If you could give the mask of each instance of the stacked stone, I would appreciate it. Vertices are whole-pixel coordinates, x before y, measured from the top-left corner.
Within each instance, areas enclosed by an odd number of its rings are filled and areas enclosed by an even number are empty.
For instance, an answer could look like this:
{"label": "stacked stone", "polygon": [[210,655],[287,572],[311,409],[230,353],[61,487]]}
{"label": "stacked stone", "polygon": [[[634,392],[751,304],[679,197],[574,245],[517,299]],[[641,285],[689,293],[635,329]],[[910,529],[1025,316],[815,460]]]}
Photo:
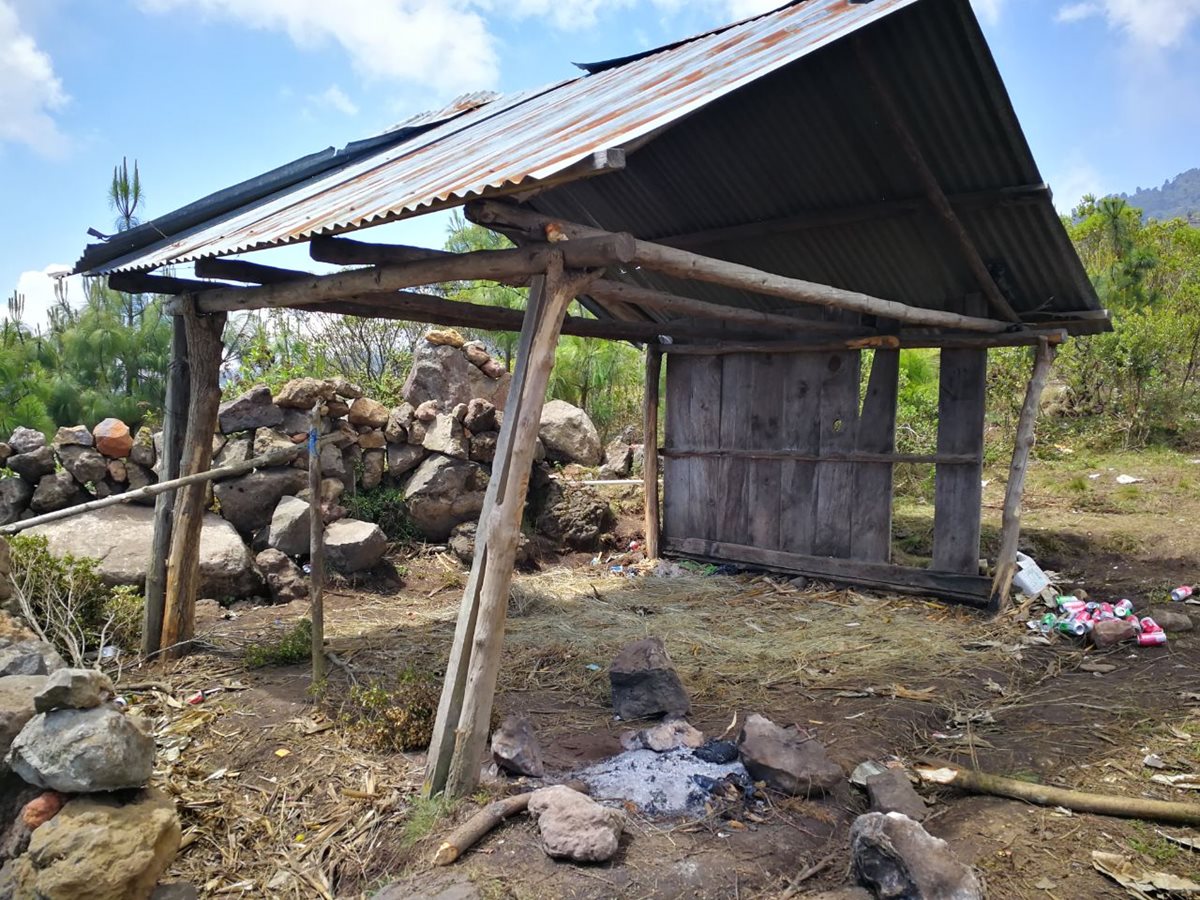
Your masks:
{"label": "stacked stone", "polygon": [[144,722],[113,701],[115,689],[107,676],[96,670],[67,668],[51,646],[30,639],[16,643],[0,641],[0,805],[0,896],[61,898],[87,896],[99,900],[149,897],[179,850],[181,834],[174,803],[168,796],[148,786],[153,770],[155,743]]}

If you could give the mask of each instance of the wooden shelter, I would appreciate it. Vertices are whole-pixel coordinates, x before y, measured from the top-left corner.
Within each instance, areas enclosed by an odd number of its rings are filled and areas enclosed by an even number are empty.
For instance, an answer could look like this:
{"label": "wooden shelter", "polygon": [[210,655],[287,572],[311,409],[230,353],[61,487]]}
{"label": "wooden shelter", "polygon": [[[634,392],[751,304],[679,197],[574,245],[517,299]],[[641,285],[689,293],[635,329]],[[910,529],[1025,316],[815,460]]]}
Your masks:
{"label": "wooden shelter", "polygon": [[[1019,529],[1019,499],[1039,399],[1056,347],[1070,336],[1105,330],[1110,325],[1054,210],[968,0],[798,0],[770,13],[634,56],[586,66],[584,76],[511,96],[472,95],[369,140],[312,155],[87,249],[77,270],[107,276],[115,289],[172,294],[180,347],[172,373],[167,447],[186,425],[179,473],[208,469],[221,330],[230,311],[278,307],[520,331],[520,348],[431,748],[427,786],[462,794],[476,783],[496,682],[515,547],[554,346],[560,332],[646,344],[647,541],[650,551],[757,565],[863,585],[921,592],[995,608],[1008,596]],[[1035,346],[1035,365],[1018,431],[995,578],[980,575],[979,548],[983,420],[988,349]],[[338,234],[464,204],[467,218],[512,237],[517,249],[460,254],[352,240]],[[899,349],[941,347],[938,447],[918,458],[895,452]],[[937,466],[933,561],[927,569],[891,562],[892,470],[901,461]],[[187,487],[174,508],[162,628],[153,650],[190,638],[202,487]],[[455,302],[415,288],[471,278],[531,287],[525,313]],[[225,257],[305,241],[313,259],[355,268],[322,276]],[[660,365],[666,356],[665,429],[658,446]],[[592,316],[565,315],[576,297]]]}

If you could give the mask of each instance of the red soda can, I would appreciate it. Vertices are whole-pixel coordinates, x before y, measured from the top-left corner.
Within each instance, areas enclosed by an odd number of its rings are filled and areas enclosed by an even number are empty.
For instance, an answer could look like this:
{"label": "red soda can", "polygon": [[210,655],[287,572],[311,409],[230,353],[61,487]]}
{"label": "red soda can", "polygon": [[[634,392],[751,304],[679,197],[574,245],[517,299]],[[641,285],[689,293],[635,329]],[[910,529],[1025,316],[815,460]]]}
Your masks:
{"label": "red soda can", "polygon": [[1144,631],[1138,635],[1137,642],[1139,646],[1159,646],[1167,644],[1167,636],[1165,632],[1159,630],[1152,632]]}
{"label": "red soda can", "polygon": [[1158,625],[1152,617],[1143,617],[1140,621],[1143,632],[1149,633],[1160,632],[1162,631],[1161,626]]}
{"label": "red soda can", "polygon": [[1182,585],[1171,591],[1170,595],[1170,599],[1175,602],[1181,602],[1192,596],[1194,589],[1192,586]]}

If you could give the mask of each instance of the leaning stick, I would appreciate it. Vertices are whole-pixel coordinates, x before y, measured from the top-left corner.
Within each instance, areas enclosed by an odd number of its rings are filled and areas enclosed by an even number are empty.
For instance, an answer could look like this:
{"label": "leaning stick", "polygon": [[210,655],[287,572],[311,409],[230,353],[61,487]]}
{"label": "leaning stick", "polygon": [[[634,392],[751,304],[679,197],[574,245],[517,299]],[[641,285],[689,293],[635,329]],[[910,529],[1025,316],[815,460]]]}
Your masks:
{"label": "leaning stick", "polygon": [[1188,803],[1099,794],[1041,785],[973,770],[947,765],[939,768],[919,766],[914,770],[923,781],[934,784],[954,786],[969,792],[1006,797],[1044,806],[1060,806],[1078,812],[1094,813],[1117,817],[1149,820],[1184,825],[1200,825],[1200,805]]}
{"label": "leaning stick", "polygon": [[[439,846],[432,863],[437,866],[443,866],[451,864],[460,858],[463,854],[503,821],[527,808],[533,792],[526,792],[498,800],[490,803],[453,831]],[[570,782],[566,786],[582,793],[587,793],[586,787],[580,782]]]}

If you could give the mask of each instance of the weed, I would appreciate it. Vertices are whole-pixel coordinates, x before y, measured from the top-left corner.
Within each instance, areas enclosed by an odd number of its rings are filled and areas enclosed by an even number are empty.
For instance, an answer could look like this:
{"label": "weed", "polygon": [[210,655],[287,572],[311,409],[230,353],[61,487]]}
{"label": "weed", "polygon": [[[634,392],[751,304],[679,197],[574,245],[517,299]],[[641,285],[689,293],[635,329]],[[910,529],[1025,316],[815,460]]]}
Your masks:
{"label": "weed", "polygon": [[397,686],[390,689],[378,680],[351,688],[348,707],[343,709],[342,716],[352,740],[366,748],[389,752],[407,752],[427,748],[431,740],[441,690],[432,678],[409,669],[400,672]]}
{"label": "weed", "polygon": [[1160,836],[1148,836],[1146,827],[1141,823],[1136,822],[1131,824],[1135,835],[1128,838],[1127,843],[1131,850],[1153,860],[1157,863],[1167,863],[1179,856],[1181,848]]}
{"label": "weed", "polygon": [[145,599],[141,592],[135,587],[127,585],[120,585],[111,589],[103,607],[104,615],[110,622],[107,639],[110,643],[128,651],[138,650],[142,630]]}
{"label": "weed", "polygon": [[245,664],[251,668],[257,668],[274,665],[281,666],[299,663],[310,659],[312,644],[312,623],[307,619],[301,619],[277,640],[265,643],[247,645],[245,652]]}
{"label": "weed", "polygon": [[1088,492],[1090,487],[1088,480],[1085,475],[1076,475],[1067,482],[1066,487],[1068,491],[1079,494],[1084,494]]}
{"label": "weed", "polygon": [[454,804],[442,795],[431,797],[416,794],[408,810],[408,815],[401,834],[401,844],[406,847],[411,847],[432,834],[439,821],[451,812]]}
{"label": "weed", "polygon": [[361,492],[343,498],[342,502],[348,509],[352,517],[376,523],[390,540],[400,543],[420,543],[424,536],[409,515],[402,491],[396,488],[382,486],[371,490]]}

